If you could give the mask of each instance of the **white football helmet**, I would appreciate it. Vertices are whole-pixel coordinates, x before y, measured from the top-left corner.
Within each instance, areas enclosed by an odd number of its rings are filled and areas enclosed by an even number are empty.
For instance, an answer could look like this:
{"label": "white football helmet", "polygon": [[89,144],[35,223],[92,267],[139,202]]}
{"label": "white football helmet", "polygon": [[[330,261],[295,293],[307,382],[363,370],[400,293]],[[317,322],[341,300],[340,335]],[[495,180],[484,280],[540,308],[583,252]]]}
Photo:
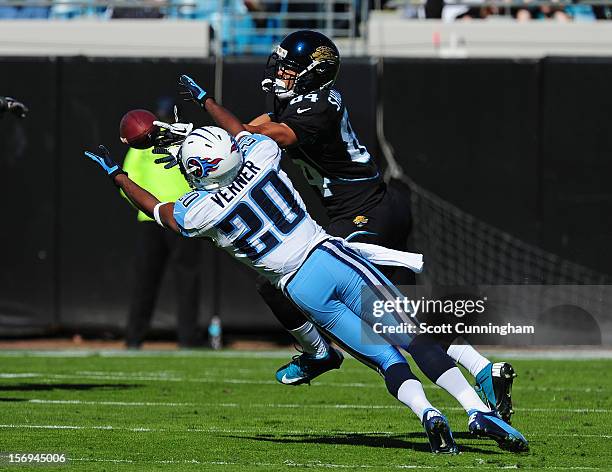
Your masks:
{"label": "white football helmet", "polygon": [[195,189],[212,190],[229,185],[236,177],[243,165],[243,157],[234,138],[223,129],[213,126],[207,126],[193,130],[185,139],[178,154],[179,164],[188,183]]}

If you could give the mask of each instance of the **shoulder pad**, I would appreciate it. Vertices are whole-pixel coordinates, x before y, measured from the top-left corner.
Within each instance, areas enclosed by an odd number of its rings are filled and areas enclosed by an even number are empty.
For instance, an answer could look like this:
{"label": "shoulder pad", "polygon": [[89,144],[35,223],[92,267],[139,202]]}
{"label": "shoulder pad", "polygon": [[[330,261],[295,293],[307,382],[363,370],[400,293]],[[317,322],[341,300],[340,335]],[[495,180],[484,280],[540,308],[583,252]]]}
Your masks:
{"label": "shoulder pad", "polygon": [[195,231],[198,229],[196,224],[191,217],[191,210],[196,206],[197,202],[202,201],[208,192],[201,190],[200,190],[187,193],[177,200],[174,207],[174,217],[178,225],[181,232],[184,236],[193,236]]}

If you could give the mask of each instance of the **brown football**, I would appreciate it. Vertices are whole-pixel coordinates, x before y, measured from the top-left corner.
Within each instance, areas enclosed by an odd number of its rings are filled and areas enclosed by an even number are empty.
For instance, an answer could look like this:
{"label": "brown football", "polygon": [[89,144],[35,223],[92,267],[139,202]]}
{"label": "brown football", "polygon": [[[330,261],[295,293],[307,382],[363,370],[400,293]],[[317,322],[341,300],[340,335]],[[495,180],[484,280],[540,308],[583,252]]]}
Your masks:
{"label": "brown football", "polygon": [[153,141],[159,129],[152,123],[158,118],[151,112],[144,109],[136,109],[128,112],[122,117],[119,128],[120,140],[131,147],[138,149],[146,149],[153,146]]}

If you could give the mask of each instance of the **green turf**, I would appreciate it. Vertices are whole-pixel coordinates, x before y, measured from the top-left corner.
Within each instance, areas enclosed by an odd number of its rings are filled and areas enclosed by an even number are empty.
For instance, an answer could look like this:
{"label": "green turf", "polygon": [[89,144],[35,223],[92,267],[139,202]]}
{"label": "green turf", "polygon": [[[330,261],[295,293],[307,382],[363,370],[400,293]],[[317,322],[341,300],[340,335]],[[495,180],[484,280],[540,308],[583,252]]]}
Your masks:
{"label": "green turf", "polygon": [[[428,452],[428,444],[417,419],[388,395],[380,376],[349,358],[340,370],[327,374],[311,386],[287,387],[274,383],[273,374],[283,358],[244,353],[158,354],[78,357],[15,355],[0,352],[0,452],[64,452],[71,460],[64,470],[178,470],[265,471],[306,469],[315,470],[396,470],[413,469],[494,470],[502,468],[557,470],[612,470],[612,399],[610,395],[612,360],[582,361],[520,360],[512,361],[519,375],[515,385],[515,425],[530,440],[531,452],[519,455],[501,451],[492,441],[473,439],[466,433],[466,416],[446,393],[426,382],[426,391],[433,404],[441,408],[449,418],[462,453],[457,456],[435,456]],[[0,470],[25,470],[2,463]]]}

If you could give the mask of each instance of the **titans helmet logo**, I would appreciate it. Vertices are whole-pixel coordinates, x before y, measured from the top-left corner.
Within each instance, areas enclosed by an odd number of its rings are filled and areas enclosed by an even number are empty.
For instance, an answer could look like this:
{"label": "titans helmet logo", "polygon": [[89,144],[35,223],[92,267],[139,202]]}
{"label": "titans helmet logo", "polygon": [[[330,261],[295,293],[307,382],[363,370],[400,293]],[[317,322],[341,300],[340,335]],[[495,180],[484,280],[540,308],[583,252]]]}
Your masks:
{"label": "titans helmet logo", "polygon": [[187,167],[194,176],[198,178],[207,177],[210,172],[217,170],[219,163],[224,159],[220,158],[211,159],[203,157],[192,157],[187,160]]}

